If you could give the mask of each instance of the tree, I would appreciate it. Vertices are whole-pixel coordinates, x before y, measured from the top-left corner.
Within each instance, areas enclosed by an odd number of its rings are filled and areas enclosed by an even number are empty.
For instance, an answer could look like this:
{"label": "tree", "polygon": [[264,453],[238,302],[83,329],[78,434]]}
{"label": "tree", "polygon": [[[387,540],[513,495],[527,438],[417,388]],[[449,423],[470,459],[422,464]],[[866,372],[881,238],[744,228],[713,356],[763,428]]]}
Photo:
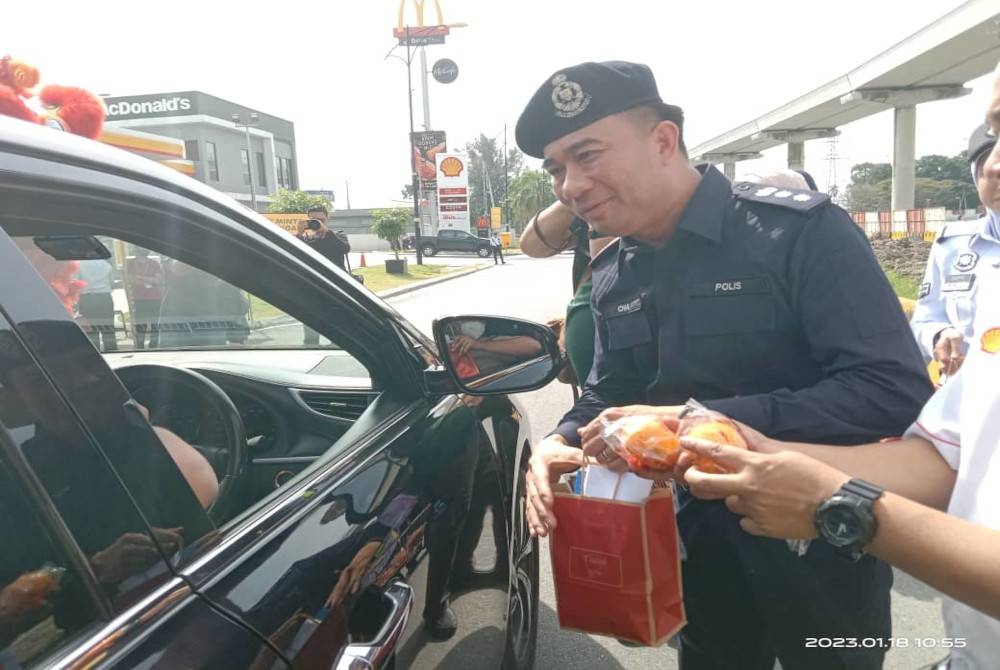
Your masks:
{"label": "tree", "polygon": [[269,206],[267,211],[270,213],[307,213],[310,207],[321,206],[330,209],[330,203],[326,198],[320,195],[314,195],[301,191],[295,191],[283,189],[279,189],[273,201]]}
{"label": "tree", "polygon": [[892,178],[892,169],[890,163],[873,163],[867,162],[854,165],[851,170],[851,184],[875,184]]}
{"label": "tree", "polygon": [[[498,141],[481,133],[478,138],[465,146],[469,157],[470,209],[473,220],[483,215],[490,216],[490,206],[501,206],[506,203],[505,178],[505,168],[502,147],[498,147]],[[513,180],[523,170],[523,156],[517,148],[508,149],[506,170],[507,180]]]}
{"label": "tree", "polygon": [[373,210],[372,215],[373,219],[372,230],[379,238],[389,242],[394,252],[396,260],[399,260],[399,238],[404,235],[410,219],[410,212],[408,208],[397,207],[399,208],[381,209]]}
{"label": "tree", "polygon": [[877,211],[888,210],[891,205],[891,181],[884,180],[874,184],[861,182],[849,184],[846,189],[845,198],[845,208],[849,211]]}
{"label": "tree", "polygon": [[528,170],[517,176],[510,184],[510,194],[509,209],[517,231],[522,231],[529,218],[537,212],[553,203],[556,200],[552,190],[549,176],[543,171],[537,170]]}
{"label": "tree", "polygon": [[964,151],[957,156],[949,157],[938,155],[926,155],[917,159],[915,167],[915,177],[936,180],[971,181],[971,173],[967,156],[967,152]]}

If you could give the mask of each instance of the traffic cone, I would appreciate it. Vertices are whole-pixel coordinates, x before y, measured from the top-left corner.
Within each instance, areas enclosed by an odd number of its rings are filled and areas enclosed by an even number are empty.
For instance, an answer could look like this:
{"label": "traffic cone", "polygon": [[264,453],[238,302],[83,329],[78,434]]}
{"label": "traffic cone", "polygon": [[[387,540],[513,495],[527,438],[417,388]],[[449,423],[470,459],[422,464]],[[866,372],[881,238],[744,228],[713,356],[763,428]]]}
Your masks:
{"label": "traffic cone", "polygon": [[363,268],[367,267],[367,265],[364,252],[362,252],[360,257],[359,268]]}

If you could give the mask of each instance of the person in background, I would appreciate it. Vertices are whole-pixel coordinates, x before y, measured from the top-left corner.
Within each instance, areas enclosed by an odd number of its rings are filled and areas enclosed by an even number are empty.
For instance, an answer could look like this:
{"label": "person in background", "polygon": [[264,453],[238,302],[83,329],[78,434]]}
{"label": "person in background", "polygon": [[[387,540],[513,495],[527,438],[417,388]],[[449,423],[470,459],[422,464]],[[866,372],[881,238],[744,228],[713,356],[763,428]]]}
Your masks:
{"label": "person in background", "polygon": [[111,276],[113,269],[111,262],[105,258],[79,261],[79,279],[85,283],[78,301],[78,312],[86,322],[86,333],[99,351],[109,352],[118,350],[114,323],[114,304],[112,294],[112,281]]}
{"label": "person in background", "polygon": [[350,251],[351,247],[346,234],[342,231],[331,231],[328,226],[329,214],[325,206],[312,206],[308,212],[309,219],[304,230],[298,237],[336,265],[346,271],[346,256]]}
{"label": "person in background", "polygon": [[148,333],[148,345],[150,349],[158,347],[158,330],[156,326],[163,297],[164,277],[163,269],[159,260],[150,257],[147,249],[134,245],[135,256],[125,260],[126,281],[132,301],[132,317],[134,329],[135,348],[144,349]]}
{"label": "person in background", "polygon": [[594,356],[595,324],[590,305],[592,287],[590,261],[615,238],[595,234],[583,219],[577,217],[569,207],[558,201],[536,214],[525,228],[520,239],[521,250],[528,256],[536,258],[550,257],[563,251],[573,249],[573,262],[571,275],[573,294],[567,306],[564,319],[560,325],[562,341],[573,375],[565,381],[578,385],[583,384],[589,375]]}
{"label": "person in background", "polygon": [[998,139],[985,122],[974,129],[970,137],[968,151],[972,174],[980,199],[987,207],[985,215],[980,220],[947,222],[932,246],[911,322],[911,326],[926,361],[940,363],[942,375],[954,375],[962,365],[968,350],[968,341],[972,334],[972,324],[982,290],[982,273],[991,271],[1000,261],[1000,228],[996,211],[989,208],[1000,188],[1000,177],[983,168]]}
{"label": "person in background", "polygon": [[767,172],[744,174],[741,181],[763,184],[774,187],[818,191],[810,175],[807,180],[808,173],[789,169],[780,169]]}
{"label": "person in background", "polygon": [[498,233],[494,232],[490,237],[490,245],[493,255],[495,265],[498,264],[498,259],[501,264],[506,264],[503,256],[502,243]]}
{"label": "person in background", "polygon": [[[342,231],[333,232],[328,227],[329,213],[325,206],[320,205],[311,207],[308,212],[309,218],[304,229],[297,237],[343,270],[347,272],[347,255],[350,251],[351,247],[346,234]],[[303,346],[317,346],[319,342],[319,333],[303,324]]]}

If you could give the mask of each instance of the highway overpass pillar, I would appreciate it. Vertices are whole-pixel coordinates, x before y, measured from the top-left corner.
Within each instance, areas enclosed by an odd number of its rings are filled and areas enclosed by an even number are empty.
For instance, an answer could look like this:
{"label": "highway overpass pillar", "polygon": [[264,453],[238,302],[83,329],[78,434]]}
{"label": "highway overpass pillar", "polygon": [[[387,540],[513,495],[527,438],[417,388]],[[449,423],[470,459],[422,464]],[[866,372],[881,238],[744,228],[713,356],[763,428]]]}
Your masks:
{"label": "highway overpass pillar", "polygon": [[891,207],[894,212],[913,208],[915,195],[915,145],[916,123],[916,105],[904,105],[895,107],[894,151],[892,177],[892,190]]}
{"label": "highway overpass pillar", "polygon": [[804,141],[789,141],[787,145],[787,168],[793,170],[804,170]]}
{"label": "highway overpass pillar", "polygon": [[725,177],[731,181],[735,181],[735,162],[730,162],[723,163]]}

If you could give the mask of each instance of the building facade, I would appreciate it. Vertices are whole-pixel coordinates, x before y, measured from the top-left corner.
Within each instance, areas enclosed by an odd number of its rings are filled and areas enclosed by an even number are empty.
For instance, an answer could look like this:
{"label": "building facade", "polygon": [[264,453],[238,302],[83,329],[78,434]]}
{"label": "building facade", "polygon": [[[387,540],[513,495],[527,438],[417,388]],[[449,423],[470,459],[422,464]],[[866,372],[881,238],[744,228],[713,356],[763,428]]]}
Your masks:
{"label": "building facade", "polygon": [[299,189],[297,158],[293,122],[197,91],[186,91],[135,96],[110,96],[103,98],[107,108],[106,125],[112,129],[121,128],[178,139],[184,143],[184,156],[193,166],[195,178],[248,206],[255,195],[257,211],[265,211],[279,188]]}

